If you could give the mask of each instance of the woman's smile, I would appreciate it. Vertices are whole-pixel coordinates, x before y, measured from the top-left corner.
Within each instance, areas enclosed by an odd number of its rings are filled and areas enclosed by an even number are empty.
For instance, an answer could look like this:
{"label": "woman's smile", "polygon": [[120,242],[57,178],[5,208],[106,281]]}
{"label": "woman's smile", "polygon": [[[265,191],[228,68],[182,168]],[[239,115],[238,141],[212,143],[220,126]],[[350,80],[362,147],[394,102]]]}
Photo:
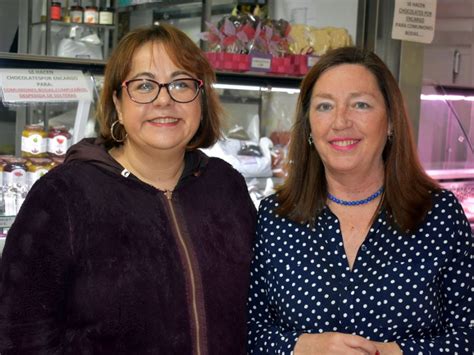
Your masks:
{"label": "woman's smile", "polygon": [[178,124],[179,120],[178,118],[170,117],[160,117],[148,121],[146,122],[156,126],[174,126]]}
{"label": "woman's smile", "polygon": [[336,138],[329,141],[329,142],[334,149],[343,151],[352,150],[356,148],[358,144],[361,140],[360,139],[344,138]]}

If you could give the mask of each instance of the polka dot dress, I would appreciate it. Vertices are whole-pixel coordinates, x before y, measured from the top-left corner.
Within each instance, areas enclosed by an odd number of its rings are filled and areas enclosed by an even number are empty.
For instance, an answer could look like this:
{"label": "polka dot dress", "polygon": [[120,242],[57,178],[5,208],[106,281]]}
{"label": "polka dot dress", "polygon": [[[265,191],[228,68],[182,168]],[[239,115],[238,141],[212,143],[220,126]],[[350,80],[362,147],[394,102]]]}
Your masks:
{"label": "polka dot dress", "polygon": [[401,235],[389,225],[385,211],[380,212],[359,250],[352,270],[349,269],[338,219],[327,207],[322,211],[313,227],[292,222],[275,214],[274,210],[278,205],[274,195],[266,199],[260,205],[254,258],[252,266],[249,300],[249,354],[291,354],[299,334],[306,333],[337,332],[360,335],[370,340],[388,342],[396,341],[405,354],[474,354],[474,266],[473,239],[469,224],[459,203],[451,192],[443,191],[434,196],[434,205],[420,228],[412,235]]}

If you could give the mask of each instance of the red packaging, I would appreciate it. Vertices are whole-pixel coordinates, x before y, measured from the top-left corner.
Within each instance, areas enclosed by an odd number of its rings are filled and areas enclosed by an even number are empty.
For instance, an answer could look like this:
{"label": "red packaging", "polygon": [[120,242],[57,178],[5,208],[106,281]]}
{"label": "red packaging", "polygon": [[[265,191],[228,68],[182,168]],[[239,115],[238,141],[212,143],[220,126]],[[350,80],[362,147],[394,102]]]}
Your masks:
{"label": "red packaging", "polygon": [[248,71],[250,67],[250,63],[249,56],[244,54],[240,54],[221,52],[206,52],[206,55],[209,61],[214,68],[215,69],[233,71]]}
{"label": "red packaging", "polygon": [[283,57],[273,57],[272,60],[271,72],[276,73],[292,75],[299,76],[304,76],[308,71],[317,61],[318,57],[308,55],[304,55],[287,55]]}
{"label": "red packaging", "polygon": [[292,69],[295,75],[305,75],[308,71],[308,55],[303,55],[297,54],[299,55],[291,55],[291,59]]}
{"label": "red packaging", "polygon": [[50,12],[50,16],[51,20],[55,20],[60,21],[62,13],[61,4],[60,2],[53,2],[51,3]]}
{"label": "red packaging", "polygon": [[285,56],[283,57],[273,57],[272,59],[270,72],[274,73],[289,74],[293,74],[293,70],[290,56]]}

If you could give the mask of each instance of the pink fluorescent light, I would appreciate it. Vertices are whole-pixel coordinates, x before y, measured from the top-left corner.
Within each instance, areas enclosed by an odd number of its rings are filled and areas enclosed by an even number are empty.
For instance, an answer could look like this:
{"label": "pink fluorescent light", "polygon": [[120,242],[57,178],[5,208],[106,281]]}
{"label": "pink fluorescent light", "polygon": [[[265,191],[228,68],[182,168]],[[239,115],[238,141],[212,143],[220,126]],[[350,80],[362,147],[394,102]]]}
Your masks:
{"label": "pink fluorescent light", "polygon": [[474,96],[451,95],[437,95],[433,94],[427,95],[422,93],[420,97],[422,101],[474,101]]}

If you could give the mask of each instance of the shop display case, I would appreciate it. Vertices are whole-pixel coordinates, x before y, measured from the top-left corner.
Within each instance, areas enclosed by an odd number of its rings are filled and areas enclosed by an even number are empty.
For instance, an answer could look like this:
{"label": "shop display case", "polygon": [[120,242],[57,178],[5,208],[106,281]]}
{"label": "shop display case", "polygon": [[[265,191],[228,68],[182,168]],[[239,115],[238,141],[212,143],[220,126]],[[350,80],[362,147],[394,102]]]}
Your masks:
{"label": "shop display case", "polygon": [[95,104],[102,82],[103,64],[77,61],[73,63],[59,60],[52,62],[45,57],[26,57],[4,54],[0,58],[0,169],[2,179],[0,181],[0,245],[30,187],[41,175],[62,162],[67,147],[85,137],[96,135]]}
{"label": "shop display case", "polygon": [[27,21],[20,21],[24,24],[20,28],[21,48],[27,53],[38,55],[43,55],[100,60],[104,60],[108,58],[110,52],[117,40],[118,23],[115,8],[117,4],[115,0],[92,0],[84,3],[84,7],[80,6],[80,2],[67,1],[63,2],[54,2],[50,0],[35,1],[31,0],[20,0],[20,15]]}
{"label": "shop display case", "polygon": [[428,174],[440,182],[442,186],[453,191],[460,201],[474,230],[474,94],[474,88],[453,87],[436,84],[425,83],[422,88],[418,142],[418,150],[421,161]]}

